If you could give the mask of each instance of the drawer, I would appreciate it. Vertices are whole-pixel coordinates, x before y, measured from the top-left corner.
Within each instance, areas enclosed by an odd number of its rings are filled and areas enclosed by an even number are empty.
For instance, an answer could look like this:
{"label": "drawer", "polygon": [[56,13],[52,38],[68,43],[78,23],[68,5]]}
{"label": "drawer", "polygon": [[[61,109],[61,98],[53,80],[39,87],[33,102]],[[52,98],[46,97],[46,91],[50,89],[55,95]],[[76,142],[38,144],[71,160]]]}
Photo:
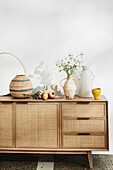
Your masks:
{"label": "drawer", "polygon": [[62,140],[62,148],[70,148],[68,149],[73,148],[71,149],[77,148],[81,148],[79,149],[85,148],[83,149],[88,148],[88,149],[91,148],[96,149],[97,147],[97,149],[101,148],[99,149],[103,148],[107,148],[107,139],[106,135],[96,136],[98,135],[63,135]]}
{"label": "drawer", "polygon": [[89,119],[85,118],[75,119],[68,119],[64,118],[62,121],[62,132],[95,132],[93,133],[98,132],[106,133],[106,120],[105,118],[101,119]]}
{"label": "drawer", "polygon": [[99,103],[93,102],[87,103],[83,102],[85,103],[81,102],[83,103],[79,102],[81,103],[77,102],[79,103],[75,102],[70,103],[72,102],[68,103],[62,103],[62,117],[106,117],[106,103],[104,102],[97,102]]}

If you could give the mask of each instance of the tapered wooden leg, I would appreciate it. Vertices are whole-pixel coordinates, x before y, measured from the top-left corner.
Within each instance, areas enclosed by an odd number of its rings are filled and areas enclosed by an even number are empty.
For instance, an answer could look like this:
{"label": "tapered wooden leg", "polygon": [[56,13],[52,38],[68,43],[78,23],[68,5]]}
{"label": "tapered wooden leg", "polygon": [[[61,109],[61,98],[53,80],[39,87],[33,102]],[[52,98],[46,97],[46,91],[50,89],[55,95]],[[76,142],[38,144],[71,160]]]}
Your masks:
{"label": "tapered wooden leg", "polygon": [[92,154],[91,152],[88,152],[88,157],[89,165],[90,169],[93,169],[93,165]]}

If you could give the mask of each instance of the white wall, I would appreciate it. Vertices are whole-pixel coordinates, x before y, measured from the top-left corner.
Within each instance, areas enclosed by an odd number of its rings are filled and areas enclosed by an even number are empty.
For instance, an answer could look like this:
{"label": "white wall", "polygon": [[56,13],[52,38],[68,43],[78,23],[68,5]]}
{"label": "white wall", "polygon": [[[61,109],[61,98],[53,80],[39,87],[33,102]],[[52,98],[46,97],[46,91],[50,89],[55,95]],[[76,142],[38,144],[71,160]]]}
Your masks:
{"label": "white wall", "polygon": [[[85,62],[90,65],[96,76],[95,83],[95,87],[102,87],[102,92],[109,100],[110,104],[109,108],[110,116],[110,152],[108,153],[113,153],[113,113],[112,115],[113,109],[112,103],[113,101],[112,93],[113,83],[113,75],[112,77],[113,69],[113,1],[111,0],[56,0],[0,0],[0,52],[5,51],[10,52],[16,55],[22,61],[26,68],[28,75],[33,74],[34,70],[39,64],[42,61],[47,62],[48,68],[44,65],[42,70],[50,73],[56,72],[53,76],[52,79],[58,83],[61,79],[66,76],[64,73],[58,74],[55,69],[55,62],[59,59],[65,56],[70,53],[77,54],[81,51],[85,53],[86,57]],[[34,87],[38,86],[40,80],[36,79],[32,79]]]}

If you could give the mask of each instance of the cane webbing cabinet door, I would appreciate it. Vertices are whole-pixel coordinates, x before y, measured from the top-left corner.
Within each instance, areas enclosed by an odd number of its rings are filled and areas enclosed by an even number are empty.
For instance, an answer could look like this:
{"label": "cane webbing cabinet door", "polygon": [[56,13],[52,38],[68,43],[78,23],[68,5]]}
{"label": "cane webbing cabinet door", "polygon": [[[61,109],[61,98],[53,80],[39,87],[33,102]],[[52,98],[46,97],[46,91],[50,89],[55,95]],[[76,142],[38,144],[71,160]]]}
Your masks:
{"label": "cane webbing cabinet door", "polygon": [[59,115],[58,110],[58,103],[47,103],[43,104],[43,103],[38,104],[28,103],[26,104],[16,104],[16,147],[22,147],[27,148],[25,147],[34,148],[57,148],[59,147],[58,136],[59,138],[58,131],[59,133],[58,122]]}
{"label": "cane webbing cabinet door", "polygon": [[5,102],[1,103],[0,104],[0,147],[14,147],[14,117],[13,104],[11,103],[12,104],[8,103],[3,103]]}

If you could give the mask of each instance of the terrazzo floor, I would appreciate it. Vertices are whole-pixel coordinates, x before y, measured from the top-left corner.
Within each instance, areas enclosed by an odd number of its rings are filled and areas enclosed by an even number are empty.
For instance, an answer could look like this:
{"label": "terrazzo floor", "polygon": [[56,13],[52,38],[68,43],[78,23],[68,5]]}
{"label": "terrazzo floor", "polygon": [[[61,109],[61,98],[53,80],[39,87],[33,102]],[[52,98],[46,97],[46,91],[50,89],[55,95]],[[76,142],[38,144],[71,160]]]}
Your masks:
{"label": "terrazzo floor", "polygon": [[[0,154],[0,170],[35,170],[37,169],[38,159],[39,155],[30,154]],[[89,169],[88,158],[87,160],[87,155],[54,155],[54,170],[87,170]],[[93,155],[93,158],[94,170],[113,170],[113,155]],[[48,155],[43,155],[44,157],[44,162]]]}

